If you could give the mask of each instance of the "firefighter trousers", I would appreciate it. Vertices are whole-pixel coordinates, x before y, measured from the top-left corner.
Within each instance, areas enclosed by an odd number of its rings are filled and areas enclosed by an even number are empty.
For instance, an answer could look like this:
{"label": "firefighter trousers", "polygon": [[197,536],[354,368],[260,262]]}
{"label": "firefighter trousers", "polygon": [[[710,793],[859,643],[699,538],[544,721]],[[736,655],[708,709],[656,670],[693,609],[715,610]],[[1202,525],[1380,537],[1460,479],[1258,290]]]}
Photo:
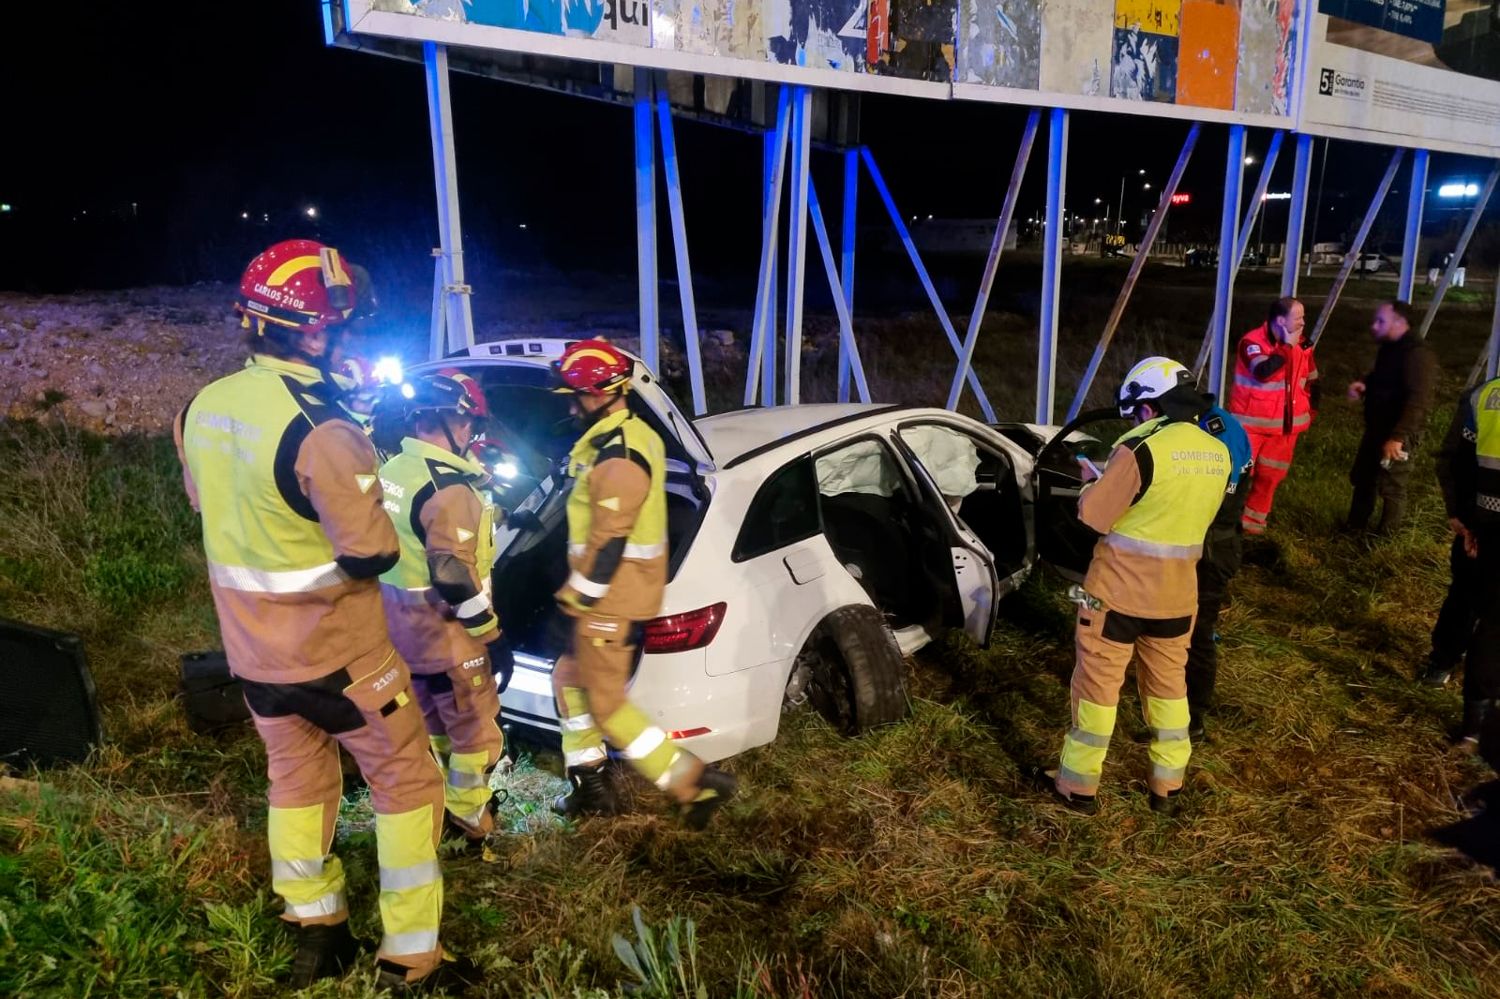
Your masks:
{"label": "firefighter trousers", "polygon": [[378,957],[409,968],[409,978],[420,978],[438,965],[442,956],[438,935],[444,888],[436,852],[443,811],[443,784],[430,752],[406,665],[388,644],[375,652],[319,680],[288,684],[243,681],[244,696],[267,752],[269,787],[268,837],[274,890],[285,899],[284,919],[301,925],[336,924],[348,918],[343,867],[331,848],[342,792],[339,744],[353,756],[369,786],[375,815],[380,885],[379,903],[384,931]]}
{"label": "firefighter trousers", "polygon": [[443,773],[445,802],[448,814],[469,836],[480,839],[495,829],[490,777],[504,755],[504,737],[499,724],[500,699],[488,655],[482,655],[438,673],[412,673],[412,684],[423,715],[430,743]]}
{"label": "firefighter trousers", "polygon": [[1261,534],[1265,531],[1276,491],[1289,472],[1299,434],[1267,434],[1248,432],[1254,463],[1250,487],[1242,517],[1242,525],[1246,534]]}
{"label": "firefighter trousers", "polygon": [[1066,795],[1096,795],[1115,722],[1120,694],[1131,659],[1139,655],[1137,679],[1143,715],[1151,730],[1150,757],[1152,766],[1148,782],[1153,793],[1164,795],[1181,788],[1191,751],[1188,729],[1190,721],[1185,672],[1193,616],[1170,619],[1139,618],[1103,608],[1096,610],[1084,606],[1079,612],[1076,630],[1077,659],[1071,682],[1072,727],[1064,739],[1056,788]]}
{"label": "firefighter trousers", "polygon": [[607,759],[606,740],[624,755],[634,769],[681,804],[692,801],[698,794],[703,765],[697,757],[678,746],[626,697],[626,686],[636,651],[630,640],[633,621],[610,616],[584,614],[574,619],[571,647],[560,659],[553,673],[554,691],[558,703],[566,767],[598,767]]}

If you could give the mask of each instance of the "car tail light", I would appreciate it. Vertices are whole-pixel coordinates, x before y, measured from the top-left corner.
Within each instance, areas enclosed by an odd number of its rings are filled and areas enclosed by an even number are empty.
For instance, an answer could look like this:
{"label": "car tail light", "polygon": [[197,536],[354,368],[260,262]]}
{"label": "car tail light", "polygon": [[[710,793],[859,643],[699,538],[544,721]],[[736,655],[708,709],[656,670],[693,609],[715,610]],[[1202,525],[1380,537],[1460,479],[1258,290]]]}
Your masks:
{"label": "car tail light", "polygon": [[701,609],[656,618],[645,622],[643,648],[646,653],[671,653],[688,651],[704,647],[713,640],[724,618],[727,604],[722,602]]}

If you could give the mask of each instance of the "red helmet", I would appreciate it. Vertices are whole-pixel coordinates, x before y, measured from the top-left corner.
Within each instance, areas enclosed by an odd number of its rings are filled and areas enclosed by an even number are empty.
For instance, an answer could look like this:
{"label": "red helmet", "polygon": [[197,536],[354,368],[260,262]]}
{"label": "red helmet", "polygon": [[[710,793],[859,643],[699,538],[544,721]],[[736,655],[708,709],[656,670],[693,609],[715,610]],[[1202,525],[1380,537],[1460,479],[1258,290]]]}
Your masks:
{"label": "red helmet", "polygon": [[356,287],[355,268],[345,262],[337,250],[312,240],[288,240],[272,246],[253,259],[242,276],[236,310],[249,322],[252,318],[303,332],[312,332],[342,323],[354,313],[360,289]]}
{"label": "red helmet", "polygon": [[601,337],[577,342],[568,346],[560,359],[553,363],[552,368],[561,384],[554,391],[561,393],[578,393],[599,396],[623,391],[628,387],[631,375],[631,361]]}
{"label": "red helmet", "polygon": [[457,368],[440,369],[436,374],[453,380],[463,389],[470,405],[463,412],[481,419],[489,419],[490,412],[486,398],[478,382],[470,375]]}

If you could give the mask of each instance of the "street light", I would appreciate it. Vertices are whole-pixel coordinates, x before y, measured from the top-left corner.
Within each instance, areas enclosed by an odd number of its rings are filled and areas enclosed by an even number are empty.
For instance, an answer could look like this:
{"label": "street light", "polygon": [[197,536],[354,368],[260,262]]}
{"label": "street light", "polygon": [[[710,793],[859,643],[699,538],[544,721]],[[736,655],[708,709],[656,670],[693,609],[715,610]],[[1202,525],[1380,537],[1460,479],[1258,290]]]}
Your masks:
{"label": "street light", "polygon": [[305,213],[308,218],[316,219],[318,215],[318,209],[314,206],[310,206],[305,209]]}
{"label": "street light", "polygon": [[1257,161],[1253,155],[1246,155],[1244,158],[1244,165],[1252,165]]}
{"label": "street light", "polygon": [[1438,197],[1451,199],[1477,196],[1480,186],[1471,182],[1450,182],[1442,185],[1438,188]]}

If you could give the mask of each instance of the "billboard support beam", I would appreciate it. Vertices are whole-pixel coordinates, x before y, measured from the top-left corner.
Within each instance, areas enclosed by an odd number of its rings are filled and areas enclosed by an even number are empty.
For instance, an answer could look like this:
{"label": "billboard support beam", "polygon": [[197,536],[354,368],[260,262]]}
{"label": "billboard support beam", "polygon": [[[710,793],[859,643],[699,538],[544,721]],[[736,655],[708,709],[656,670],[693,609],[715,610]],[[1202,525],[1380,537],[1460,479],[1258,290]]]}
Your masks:
{"label": "billboard support beam", "polygon": [[[1218,398],[1223,398],[1228,355],[1233,289],[1243,247],[1241,236],[1249,236],[1249,222],[1243,232],[1237,231],[1240,198],[1242,189],[1245,140],[1245,126],[1235,125],[1229,128],[1218,266],[1215,287],[1215,297],[1209,336],[1208,390]],[[1252,205],[1248,216],[1252,218],[1256,205]],[[1263,173],[1268,181],[1269,162]]]}
{"label": "billboard support beam", "polygon": [[1500,268],[1497,268],[1495,295],[1495,304],[1492,322],[1492,328],[1487,349],[1487,362],[1485,366],[1485,380],[1493,379],[1500,376]]}
{"label": "billboard support beam", "polygon": [[[1040,121],[1040,111],[1034,109],[1029,113],[1004,200],[963,345],[963,350],[946,402],[946,409],[956,410],[962,395],[964,380],[971,367],[979,333],[985,314],[1007,235],[1011,227],[1022,184]],[[984,415],[987,422],[995,422],[994,412],[987,409]]]}
{"label": "billboard support beam", "polygon": [[1414,291],[1426,189],[1428,177],[1429,151],[1425,149],[1414,150],[1407,204],[1406,222],[1397,294],[1399,300],[1410,302]]}
{"label": "billboard support beam", "polygon": [[1399,148],[1393,152],[1385,173],[1375,193],[1348,252],[1320,311],[1308,341],[1310,346],[1315,346],[1327,325],[1349,276],[1362,253],[1365,243],[1387,195],[1407,150]]}
{"label": "billboard support beam", "polygon": [[[857,230],[856,226],[858,194],[859,154],[857,149],[851,148],[844,151],[844,193],[841,242],[842,259],[840,281],[846,309],[852,318]],[[851,359],[841,338],[839,350],[837,397],[838,402],[848,402],[850,397]]]}
{"label": "billboard support beam", "polygon": [[1043,241],[1043,283],[1039,314],[1039,336],[1034,420],[1047,426],[1053,422],[1055,407],[1057,347],[1059,328],[1061,260],[1065,211],[1069,113],[1066,109],[1053,108],[1049,116],[1048,159]]}
{"label": "billboard support beam", "polygon": [[[1179,156],[1133,259],[1124,284],[1108,318],[1084,376],[1076,392],[1067,416],[1068,423],[1078,416],[1095,379],[1156,238],[1165,220],[1201,131],[1201,124],[1194,121],[1185,139]],[[1232,230],[1238,207],[1238,189],[1236,189],[1228,227]],[[1233,145],[1234,129],[1238,129],[1241,151],[1243,147],[1243,126],[1233,126],[1231,133]],[[1048,305],[1046,281],[1044,270],[1043,313]],[[1049,212],[1053,207],[1049,196]]]}
{"label": "billboard support beam", "polygon": [[[956,357],[961,356],[962,346],[948,314],[940,298],[911,236],[910,231],[899,211],[880,171],[868,147],[862,146],[860,152],[871,179],[892,221],[898,235],[915,269]],[[982,409],[987,412],[992,412],[988,399],[976,374],[971,368],[967,376],[969,385],[974,391]]]}
{"label": "billboard support beam", "polygon": [[[443,328],[430,331],[430,344],[441,348],[443,344],[455,350],[467,349],[474,343],[470,288],[465,280],[462,243],[462,233],[454,143],[447,48],[432,42],[423,43],[438,212],[440,291],[444,306],[441,312]],[[440,348],[433,360],[440,359],[444,352]]]}
{"label": "billboard support beam", "polygon": [[1500,178],[1500,161],[1496,161],[1481,190],[1442,277],[1417,331],[1419,338],[1425,339],[1437,312],[1466,253],[1468,245]]}
{"label": "billboard support beam", "polygon": [[777,297],[776,286],[776,264],[779,248],[779,216],[784,173],[789,112],[789,94],[787,88],[779,88],[775,129],[764,136],[764,166],[762,234],[762,246],[750,347],[747,354],[748,365],[743,403],[746,407],[755,405],[759,395],[765,405],[775,405],[774,367],[769,370],[769,377],[762,378],[765,361],[774,363]]}
{"label": "billboard support beam", "polygon": [[634,102],[633,107],[638,266],[639,333],[640,356],[648,370],[660,378],[658,288],[656,231],[656,191],[655,140],[653,126],[653,80],[650,70],[638,68],[634,70]]}
{"label": "billboard support beam", "polygon": [[787,275],[786,351],[784,367],[785,387],[783,398],[786,405],[797,405],[800,401],[801,360],[808,217],[807,213],[812,121],[812,92],[810,88],[798,86],[792,92],[791,139],[792,166],[789,209]]}
{"label": "billboard support beam", "polygon": [[1286,241],[1284,247],[1281,292],[1282,297],[1294,297],[1297,291],[1303,243],[1312,164],[1313,135],[1299,133],[1296,137],[1295,158],[1287,227]]}
{"label": "billboard support beam", "polygon": [[656,83],[657,114],[675,257],[675,265],[679,288],[685,350],[695,417],[704,415],[707,410],[702,367],[700,338],[686,230],[677,148],[665,74],[659,72]]}
{"label": "billboard support beam", "polygon": [[[1239,229],[1234,254],[1233,267],[1236,278],[1246,254],[1256,218],[1265,208],[1265,198],[1276,162],[1285,136],[1284,132],[1276,131],[1273,135],[1270,147],[1265,155],[1257,182]],[[1200,384],[1209,356],[1214,328],[1214,316],[1211,316],[1193,368],[1194,377]]]}
{"label": "billboard support beam", "polygon": [[[854,334],[848,293],[839,276],[831,244],[812,180],[809,175],[807,187],[809,212],[840,324],[840,356],[848,359],[849,366],[861,404],[870,402],[870,392]],[[840,370],[841,387],[847,397],[847,386],[843,382],[845,374]],[[848,401],[846,396],[839,401]]]}

